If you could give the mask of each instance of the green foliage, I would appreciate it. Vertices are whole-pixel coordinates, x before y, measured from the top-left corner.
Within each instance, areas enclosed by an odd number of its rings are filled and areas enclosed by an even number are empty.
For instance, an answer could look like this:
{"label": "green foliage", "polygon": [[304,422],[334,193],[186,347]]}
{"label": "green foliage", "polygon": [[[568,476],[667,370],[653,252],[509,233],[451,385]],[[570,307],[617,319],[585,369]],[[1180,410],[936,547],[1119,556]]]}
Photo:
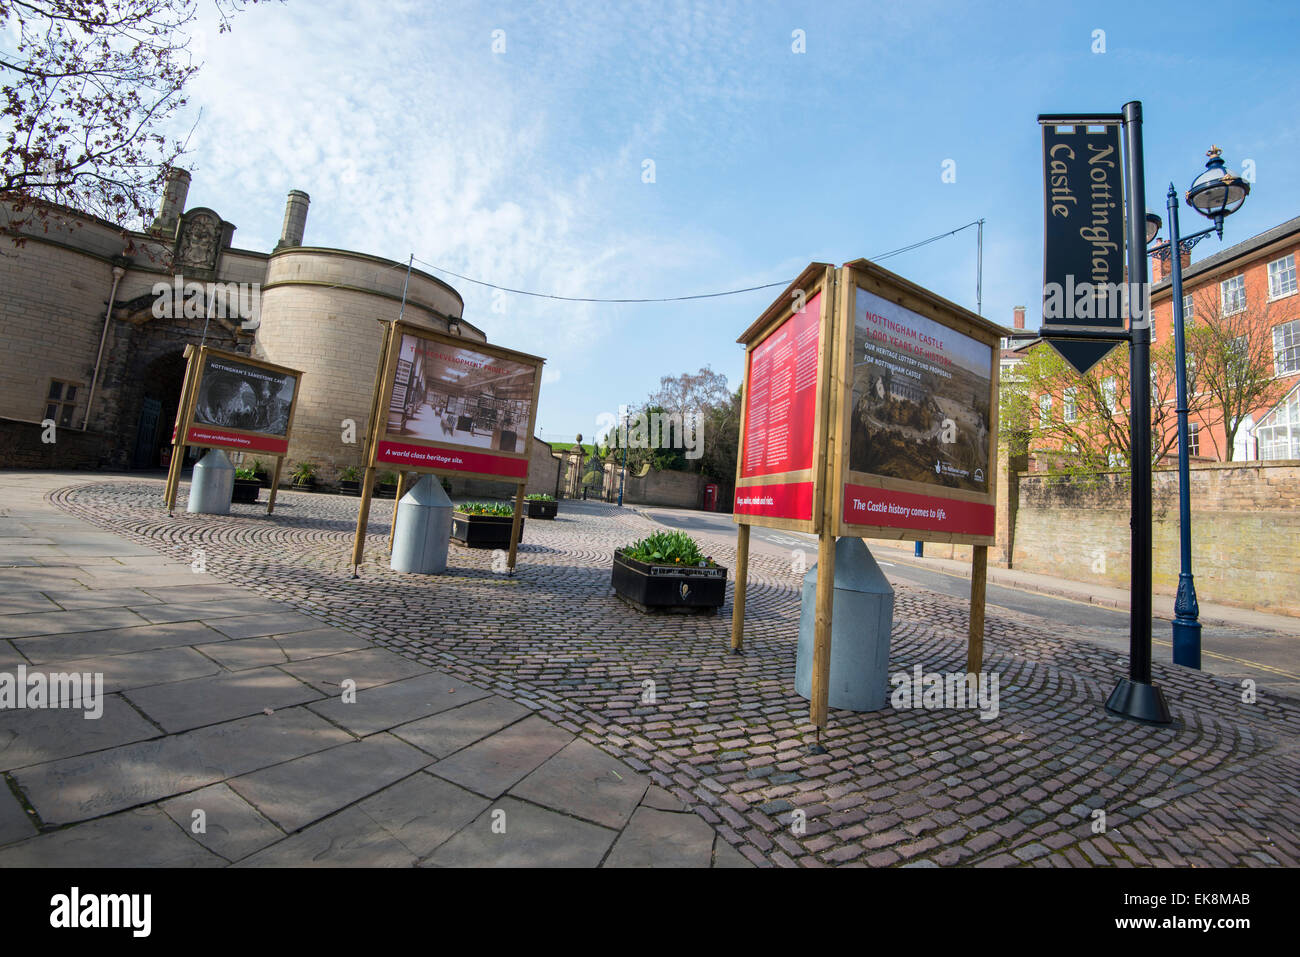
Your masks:
{"label": "green foliage", "polygon": [[256,472],[253,468],[245,467],[240,467],[235,470],[235,478],[240,480],[253,481],[257,480]]}
{"label": "green foliage", "polygon": [[509,516],[513,516],[514,509],[512,504],[499,502],[471,502],[456,507],[456,511],[473,515]]}
{"label": "green foliage", "polygon": [[533,493],[526,496],[526,501],[538,501],[551,502],[555,500],[553,496],[545,493]]}
{"label": "green foliage", "polygon": [[387,485],[396,485],[398,482],[398,474],[390,470],[378,473],[376,480],[378,484]]}
{"label": "green foliage", "polygon": [[347,466],[340,470],[339,476],[342,481],[354,482],[357,481],[360,473],[359,468],[355,466]]}
{"label": "green foliage", "polygon": [[259,458],[254,458],[252,462],[251,468],[254,473],[261,474],[267,474],[267,469],[264,463]]}
{"label": "green foliage", "polygon": [[314,478],[318,468],[312,463],[303,461],[296,464],[291,474],[292,481],[296,484],[309,484]]}
{"label": "green foliage", "polygon": [[704,555],[696,542],[683,531],[665,531],[655,533],[634,543],[623,550],[626,556],[635,560],[651,564],[661,564],[691,566],[712,567],[717,564],[708,556]]}

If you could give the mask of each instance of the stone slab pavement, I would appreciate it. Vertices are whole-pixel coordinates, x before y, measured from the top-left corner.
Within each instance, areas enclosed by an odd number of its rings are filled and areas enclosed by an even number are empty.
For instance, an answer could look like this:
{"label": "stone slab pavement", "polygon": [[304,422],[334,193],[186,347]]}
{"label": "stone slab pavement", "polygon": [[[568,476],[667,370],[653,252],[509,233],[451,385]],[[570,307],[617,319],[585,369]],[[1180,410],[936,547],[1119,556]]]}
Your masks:
{"label": "stone slab pavement", "polygon": [[[144,592],[97,606],[117,610],[98,633],[36,634],[14,619],[0,643],[11,661],[144,658],[106,671],[123,700],[103,735],[121,757],[110,773],[85,774],[83,754],[7,771],[10,789],[55,821],[74,813],[90,818],[53,837],[122,817],[127,835],[166,832],[156,856],[192,853],[195,842],[175,821],[207,809],[168,802],[196,794],[231,812],[229,849],[220,857],[250,864],[345,855],[351,861],[459,866],[498,850],[495,863],[704,863],[701,823],[714,829],[711,861],[776,866],[1276,867],[1300,865],[1300,703],[1268,688],[1156,661],[1152,668],[1176,721],[1159,729],[1109,716],[1101,706],[1127,665],[1125,657],[1062,624],[998,606],[986,620],[984,674],[1000,684],[995,708],[895,697],[878,713],[832,712],[817,755],[806,701],[792,690],[801,579],[786,555],[751,555],[744,655],[729,654],[731,591],[718,616],[647,616],[624,605],[609,587],[612,551],[662,526],[611,504],[564,501],[555,520],[527,522],[514,575],[503,575],[491,551],[452,547],[447,573],[433,578],[395,573],[386,564],[391,501],[373,506],[359,578],[349,564],[358,500],[328,494],[282,493],[274,517],[255,506],[235,506],[229,516],[168,515],[159,506],[162,482],[148,477],[0,475],[22,512],[76,520],[155,556],[103,554],[7,569],[25,616],[86,610],[87,604],[51,609],[47,589]],[[964,675],[968,614],[965,599],[901,582],[895,588],[889,674]],[[199,556],[216,584],[208,596],[278,602],[295,630],[278,635],[273,614],[253,606],[219,618],[142,614],[163,601],[197,604],[187,568]],[[209,724],[189,728],[181,698],[165,691],[140,706],[129,684],[178,667],[215,702],[193,706]],[[446,802],[434,821],[403,817],[404,802]],[[364,793],[373,768],[393,768],[384,802]],[[733,537],[706,545],[721,564],[734,568]],[[282,704],[250,713],[262,683]],[[132,562],[163,561],[143,582],[126,570]],[[620,784],[631,773],[646,789],[633,801]],[[149,721],[157,733],[149,739],[123,708]],[[269,826],[285,838],[251,850]],[[51,530],[24,526],[16,533],[46,541]],[[349,680],[366,709],[342,699]],[[453,708],[447,700],[468,691],[478,697]],[[141,616],[140,624],[122,623],[122,608]],[[502,825],[517,843],[493,842]],[[431,852],[430,842],[468,820]]]}
{"label": "stone slab pavement", "polygon": [[49,504],[47,491],[85,477],[0,471],[0,675],[96,674],[103,682],[98,718],[81,708],[18,708],[0,701],[0,867],[223,866],[546,867],[752,866],[715,829],[649,778],[521,704],[383,648],[311,614],[196,571],[196,566],[92,525]]}

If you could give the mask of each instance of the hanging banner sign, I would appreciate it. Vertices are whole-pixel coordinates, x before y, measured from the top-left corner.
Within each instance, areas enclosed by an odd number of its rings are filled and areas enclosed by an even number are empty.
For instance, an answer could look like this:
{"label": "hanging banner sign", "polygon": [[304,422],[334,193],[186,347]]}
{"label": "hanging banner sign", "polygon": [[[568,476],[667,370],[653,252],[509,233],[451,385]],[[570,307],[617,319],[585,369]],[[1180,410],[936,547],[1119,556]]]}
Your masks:
{"label": "hanging banner sign", "polygon": [[1045,213],[1042,337],[1082,374],[1119,343],[1069,338],[1071,333],[1119,332],[1124,330],[1129,291],[1124,281],[1124,209],[1120,126],[1109,123],[1061,123],[1040,115],[1043,137],[1044,193]]}

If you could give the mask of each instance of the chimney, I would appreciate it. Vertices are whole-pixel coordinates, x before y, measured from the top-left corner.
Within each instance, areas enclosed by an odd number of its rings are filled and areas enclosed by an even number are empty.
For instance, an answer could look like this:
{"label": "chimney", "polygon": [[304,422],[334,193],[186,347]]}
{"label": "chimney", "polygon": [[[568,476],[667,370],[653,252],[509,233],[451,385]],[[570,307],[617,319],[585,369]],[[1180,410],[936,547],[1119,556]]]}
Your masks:
{"label": "chimney", "polygon": [[184,211],[192,175],[184,169],[172,168],[167,172],[159,212],[150,230],[168,237],[174,237],[180,216]]}
{"label": "chimney", "polygon": [[[1151,255],[1150,260],[1150,280],[1153,284],[1166,278],[1171,274],[1170,261],[1165,250],[1166,255]],[[1180,261],[1183,270],[1189,269],[1191,263],[1189,249],[1183,248],[1180,252]]]}
{"label": "chimney", "polygon": [[307,193],[295,189],[288,192],[281,237],[274,249],[302,246],[305,226],[310,198]]}
{"label": "chimney", "polygon": [[1014,319],[1013,320],[1013,325],[1016,330],[1025,330],[1025,320],[1026,306],[1016,306],[1013,310]]}

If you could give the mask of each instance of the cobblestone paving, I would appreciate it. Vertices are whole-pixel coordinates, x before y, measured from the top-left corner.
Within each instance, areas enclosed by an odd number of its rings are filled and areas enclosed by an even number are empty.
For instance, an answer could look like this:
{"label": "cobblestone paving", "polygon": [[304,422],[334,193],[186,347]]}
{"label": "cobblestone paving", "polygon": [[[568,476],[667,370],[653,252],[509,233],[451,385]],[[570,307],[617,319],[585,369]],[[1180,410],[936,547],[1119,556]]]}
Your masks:
{"label": "cobblestone paving", "polygon": [[[494,573],[492,552],[452,547],[447,575],[427,578],[390,572],[385,552],[391,503],[374,503],[360,579],[348,576],[357,499],[282,492],[273,517],[254,506],[234,506],[232,516],[165,515],[158,481],[113,481],[60,489],[49,498],[67,511],[187,562],[202,548],[208,573],[347,628],[389,649],[521,703],[632,766],[675,795],[756,865],[1295,866],[1300,863],[1300,703],[1261,692],[1249,705],[1237,683],[1157,663],[1155,672],[1178,721],[1173,728],[1153,728],[1106,716],[1101,704],[1126,665],[1110,651],[1053,633],[1040,620],[991,613],[986,632],[986,670],[1000,675],[1000,714],[987,722],[972,710],[891,709],[865,715],[833,710],[823,755],[808,756],[807,702],[792,691],[799,598],[797,577],[787,563],[759,553],[751,558],[745,655],[728,654],[731,595],[718,617],[645,616],[620,603],[608,586],[612,550],[657,527],[639,514],[600,504],[563,502],[556,522],[528,521],[514,577]],[[896,594],[891,671],[947,672],[965,670],[965,603],[902,585]],[[708,538],[713,557],[730,567],[734,558],[731,543]],[[642,704],[647,681],[654,681],[655,703]]]}

